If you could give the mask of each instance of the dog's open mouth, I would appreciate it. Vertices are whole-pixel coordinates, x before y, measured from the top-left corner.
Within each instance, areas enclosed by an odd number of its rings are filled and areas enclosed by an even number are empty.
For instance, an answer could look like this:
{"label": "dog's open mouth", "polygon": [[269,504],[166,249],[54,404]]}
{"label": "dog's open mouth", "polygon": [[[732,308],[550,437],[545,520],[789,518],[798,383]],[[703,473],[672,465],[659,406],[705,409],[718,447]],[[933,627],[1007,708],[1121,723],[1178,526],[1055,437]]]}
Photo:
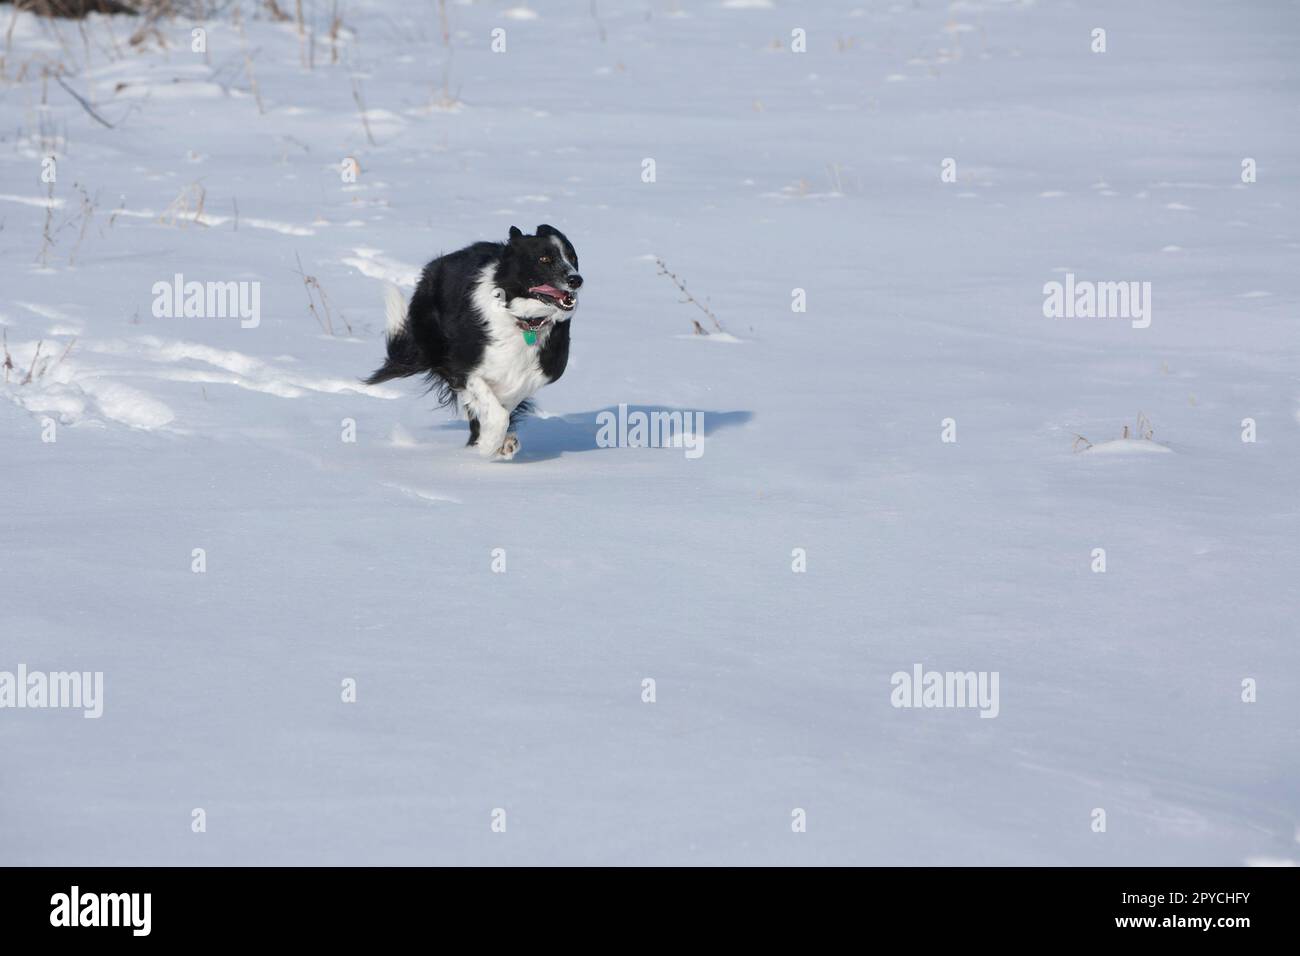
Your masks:
{"label": "dog's open mouth", "polygon": [[529,293],[535,297],[552,302],[565,311],[571,311],[576,305],[576,301],[572,293],[560,290],[548,284],[528,288]]}

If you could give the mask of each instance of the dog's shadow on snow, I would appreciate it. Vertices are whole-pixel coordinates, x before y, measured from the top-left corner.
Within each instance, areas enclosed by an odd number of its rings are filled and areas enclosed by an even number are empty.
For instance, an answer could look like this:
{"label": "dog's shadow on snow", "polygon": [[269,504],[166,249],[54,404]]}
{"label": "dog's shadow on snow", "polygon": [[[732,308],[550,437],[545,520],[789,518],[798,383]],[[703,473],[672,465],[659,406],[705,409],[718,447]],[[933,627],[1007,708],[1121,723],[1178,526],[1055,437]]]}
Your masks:
{"label": "dog's shadow on snow", "polygon": [[[544,417],[532,413],[517,424],[521,448],[514,460],[523,462],[549,460],[567,453],[617,450],[619,444],[599,445],[598,440],[603,425],[606,434],[617,439],[621,421],[633,421],[636,413],[642,413],[647,421],[653,421],[656,414],[674,416],[676,422],[687,422],[693,430],[697,412],[702,414],[703,432],[706,439],[725,429],[745,424],[753,418],[753,413],[746,411],[714,411],[653,405],[628,405],[623,407],[621,420],[619,407],[613,406],[593,411]],[[440,425],[442,429],[457,429],[468,434],[466,423],[459,421]],[[658,432],[658,428],[651,428],[650,433]],[[680,448],[671,449],[681,453]]]}

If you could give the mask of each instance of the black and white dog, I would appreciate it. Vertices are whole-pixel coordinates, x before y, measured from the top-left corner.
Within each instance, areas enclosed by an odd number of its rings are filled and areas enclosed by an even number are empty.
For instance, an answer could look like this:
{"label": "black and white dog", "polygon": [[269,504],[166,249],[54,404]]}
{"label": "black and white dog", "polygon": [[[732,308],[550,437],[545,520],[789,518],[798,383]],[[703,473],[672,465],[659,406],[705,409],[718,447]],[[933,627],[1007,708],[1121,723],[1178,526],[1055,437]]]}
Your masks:
{"label": "black and white dog", "polygon": [[397,288],[390,286],[386,294],[387,352],[386,363],[366,380],[368,384],[424,373],[443,405],[458,404],[467,411],[470,429],[469,445],[476,445],[485,457],[513,458],[520,446],[512,425],[529,410],[528,400],[539,388],[560,378],[568,361],[571,318],[582,282],[575,248],[561,232],[544,223],[530,236],[511,226],[507,243],[479,242],[431,261],[425,268],[408,307]]}

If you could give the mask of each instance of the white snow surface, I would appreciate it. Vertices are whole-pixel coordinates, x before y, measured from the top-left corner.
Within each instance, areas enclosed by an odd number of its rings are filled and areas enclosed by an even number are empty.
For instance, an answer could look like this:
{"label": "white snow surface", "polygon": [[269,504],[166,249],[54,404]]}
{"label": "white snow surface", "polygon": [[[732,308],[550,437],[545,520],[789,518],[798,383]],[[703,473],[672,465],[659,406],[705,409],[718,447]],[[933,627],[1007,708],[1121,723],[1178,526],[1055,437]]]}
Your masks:
{"label": "white snow surface", "polygon": [[[0,709],[0,864],[1241,864],[1300,860],[1300,672],[1297,647],[1300,293],[1300,23],[1294,3],[748,2],[665,0],[452,3],[450,65],[432,5],[348,1],[333,63],[326,4],[308,4],[317,41],[309,68],[295,27],[243,12],[261,114],[230,16],[207,23],[207,54],[190,52],[191,22],[160,23],[165,43],[127,44],[134,23],[95,16],[78,28],[18,14],[0,88],[0,322],[14,366],[0,392],[3,617],[0,669],[103,671],[103,717],[68,710]],[[382,359],[384,281],[409,286],[435,254],[551,222],[574,241],[585,279],[567,374],[542,392],[515,461],[487,463],[465,447],[466,427],[412,381],[360,385]],[[1043,317],[1044,283],[1082,279],[1152,283],[1152,322]],[[890,675],[925,669],[999,673],[1000,711],[894,708]],[[597,414],[623,406],[704,413],[705,449],[598,447]],[[261,320],[153,317],[152,288],[179,273],[198,282],[260,282]],[[656,268],[658,256],[718,318],[727,335],[693,336],[691,320],[713,326]],[[55,62],[111,129],[40,73]],[[1121,437],[1144,414],[1160,449]],[[313,318],[298,263],[328,298]],[[45,156],[57,160],[53,192],[40,178]],[[1107,29],[1107,52],[1090,51],[1093,28]]]}

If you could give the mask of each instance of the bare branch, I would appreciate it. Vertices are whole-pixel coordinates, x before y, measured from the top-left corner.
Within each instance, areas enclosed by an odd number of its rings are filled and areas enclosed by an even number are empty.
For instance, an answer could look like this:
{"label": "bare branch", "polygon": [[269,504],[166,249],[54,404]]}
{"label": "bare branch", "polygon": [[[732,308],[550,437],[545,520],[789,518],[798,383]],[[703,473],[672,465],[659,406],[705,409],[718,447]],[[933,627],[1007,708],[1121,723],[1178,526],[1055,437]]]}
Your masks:
{"label": "bare branch", "polygon": [[[717,332],[725,332],[718,319],[705,303],[702,303],[689,293],[683,281],[674,273],[669,270],[662,258],[656,257],[656,261],[658,268],[658,274],[668,277],[685,297],[680,300],[683,304],[693,304],[708,316]],[[692,320],[697,334],[706,335],[710,333],[702,327],[698,321]]]}
{"label": "bare branch", "polygon": [[106,128],[113,129],[115,127],[96,112],[86,100],[65,83],[61,75],[55,72],[54,77],[60,86],[72,96],[83,108],[90,116]]}

